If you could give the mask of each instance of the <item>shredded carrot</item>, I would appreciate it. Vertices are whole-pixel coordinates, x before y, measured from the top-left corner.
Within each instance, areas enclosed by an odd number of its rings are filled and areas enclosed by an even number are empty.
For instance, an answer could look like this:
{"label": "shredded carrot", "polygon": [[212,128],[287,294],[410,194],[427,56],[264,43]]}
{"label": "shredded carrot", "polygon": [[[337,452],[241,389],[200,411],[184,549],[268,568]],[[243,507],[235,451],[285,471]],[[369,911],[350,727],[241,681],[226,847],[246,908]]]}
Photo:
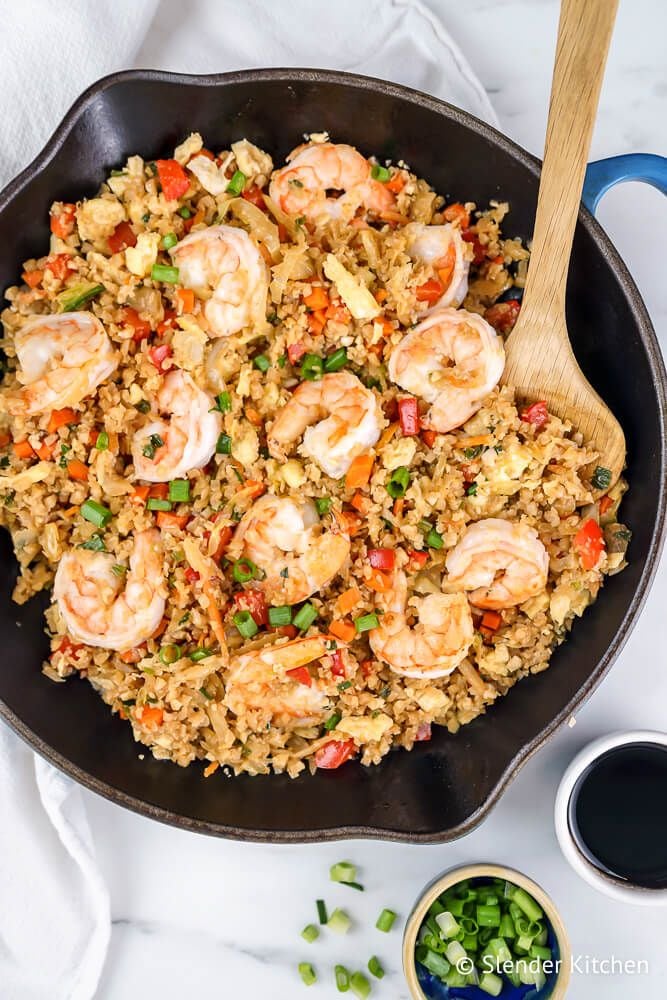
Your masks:
{"label": "shredded carrot", "polygon": [[144,705],[141,709],[141,715],[135,713],[138,720],[146,729],[157,729],[163,724],[164,718],[164,714],[163,709],[155,706]]}
{"label": "shredded carrot", "polygon": [[77,459],[73,459],[67,462],[67,471],[70,478],[80,481],[87,481],[88,477],[88,468],[84,463]]}
{"label": "shredded carrot", "polygon": [[329,297],[325,289],[320,286],[315,286],[309,295],[304,296],[303,300],[306,307],[314,311],[327,309],[330,304]]}
{"label": "shredded carrot", "polygon": [[192,289],[179,287],[176,291],[176,297],[179,314],[190,313],[194,310],[195,302],[194,292]]}
{"label": "shredded carrot", "polygon": [[156,523],[159,529],[166,530],[170,530],[174,529],[183,530],[190,519],[190,514],[185,514],[179,515],[166,511],[157,511]]}
{"label": "shredded carrot", "polygon": [[15,442],[13,446],[13,450],[16,456],[25,459],[35,457],[35,452],[27,439],[17,442]]}
{"label": "shredded carrot", "polygon": [[359,492],[355,493],[350,502],[353,507],[363,515],[367,514],[371,504],[370,498]]}
{"label": "shredded carrot", "polygon": [[149,487],[149,491],[148,495],[150,498],[163,499],[167,499],[169,490],[168,483],[158,483]]}
{"label": "shredded carrot", "polygon": [[402,172],[398,171],[383,185],[394,194],[400,193],[405,186],[406,180]]}
{"label": "shredded carrot", "polygon": [[75,424],[79,422],[80,418],[79,414],[71,408],[65,408],[52,411],[49,420],[47,428],[47,433],[53,433],[63,426],[70,424]]}
{"label": "shredded carrot", "polygon": [[369,575],[364,578],[364,582],[370,589],[380,593],[384,593],[391,587],[392,579],[391,575],[376,569],[371,569]]}
{"label": "shredded carrot", "polygon": [[250,423],[256,426],[261,426],[263,422],[262,418],[259,412],[256,408],[249,404],[247,404],[244,411],[246,416]]}
{"label": "shredded carrot", "polygon": [[122,661],[129,664],[137,664],[143,655],[142,650],[138,647],[124,651],[119,654]]}
{"label": "shredded carrot", "polygon": [[344,642],[351,642],[354,638],[356,634],[356,630],[354,625],[351,621],[348,620],[344,621],[335,621],[330,624],[329,631],[337,638]]}
{"label": "shredded carrot", "polygon": [[133,503],[144,504],[148,498],[150,490],[150,487],[146,485],[135,486],[130,498]]}
{"label": "shredded carrot", "polygon": [[502,622],[502,617],[497,611],[486,611],[483,615],[481,621],[482,626],[492,631],[496,631]]}
{"label": "shredded carrot", "polygon": [[42,442],[37,450],[36,448],[36,453],[40,459],[44,461],[48,461],[52,459],[54,450],[54,445],[49,445],[44,442]]}
{"label": "shredded carrot", "polygon": [[378,304],[382,304],[388,298],[388,294],[385,288],[380,288],[373,294]]}
{"label": "shredded carrot", "polygon": [[393,508],[393,514],[398,518],[402,517],[403,514],[405,501],[404,498],[398,498],[394,501]]}
{"label": "shredded carrot", "polygon": [[213,761],[205,768],[203,773],[206,778],[210,777],[210,776],[216,772],[220,765],[217,761]]}
{"label": "shredded carrot", "polygon": [[466,437],[458,439],[453,442],[454,447],[458,449],[465,449],[482,445],[491,445],[494,439],[492,435],[488,434],[482,434],[478,435]]}
{"label": "shredded carrot", "polygon": [[74,516],[79,512],[80,508],[77,504],[66,509],[62,512],[64,517],[70,518]]}
{"label": "shredded carrot", "polygon": [[360,590],[355,587],[351,587],[340,595],[340,596],[337,600],[337,606],[341,614],[346,615],[362,600],[362,595]]}
{"label": "shredded carrot", "polygon": [[351,511],[343,511],[340,516],[343,522],[346,532],[350,537],[354,537],[359,531],[363,520],[355,513]]}
{"label": "shredded carrot", "polygon": [[35,269],[31,271],[24,271],[22,274],[23,281],[31,288],[37,287],[41,282],[44,275],[44,271],[39,269]]}
{"label": "shredded carrot", "polygon": [[605,513],[613,506],[614,502],[610,496],[606,495],[600,499],[599,504],[599,510],[601,515]]}
{"label": "shredded carrot", "polygon": [[394,326],[392,321],[385,316],[379,316],[375,318],[374,323],[379,323],[382,327],[382,331],[383,339],[390,335],[394,332]]}
{"label": "shredded carrot", "polygon": [[377,446],[378,450],[382,450],[393,438],[397,432],[399,427],[399,422],[394,422],[387,426],[382,433]]}
{"label": "shredded carrot", "polygon": [[248,480],[244,483],[243,492],[247,494],[251,499],[255,499],[263,494],[267,487],[261,482],[253,480]]}
{"label": "shredded carrot", "polygon": [[324,328],[327,320],[326,314],[326,310],[321,310],[307,314],[307,318],[309,331],[313,334],[316,335],[320,334]]}
{"label": "shredded carrot", "polygon": [[357,489],[366,485],[370,478],[375,458],[374,454],[370,453],[365,453],[356,457],[351,464],[345,478],[345,485],[346,489]]}
{"label": "shredded carrot", "polygon": [[424,429],[421,432],[422,439],[427,446],[427,447],[432,448],[437,438],[437,434],[434,430]]}
{"label": "shredded carrot", "polygon": [[167,617],[163,617],[151,636],[151,638],[158,638],[165,633],[169,625],[169,621]]}

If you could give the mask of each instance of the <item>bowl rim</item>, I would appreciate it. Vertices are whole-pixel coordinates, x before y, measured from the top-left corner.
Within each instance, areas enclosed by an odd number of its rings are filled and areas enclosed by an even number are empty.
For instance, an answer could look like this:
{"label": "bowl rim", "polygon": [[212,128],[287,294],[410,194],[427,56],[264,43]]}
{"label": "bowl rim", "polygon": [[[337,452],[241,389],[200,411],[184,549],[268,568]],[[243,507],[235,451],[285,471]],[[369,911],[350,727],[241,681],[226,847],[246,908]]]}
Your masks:
{"label": "bowl rim", "polygon": [[571,975],[572,953],[568,934],[559,912],[551,898],[541,886],[528,876],[510,867],[492,863],[479,863],[450,869],[430,882],[416,902],[406,922],[403,939],[402,952],[403,971],[413,1000],[428,1000],[419,984],[415,967],[414,956],[418,933],[426,913],[433,902],[447,889],[466,879],[485,877],[502,878],[524,889],[538,902],[544,911],[558,941],[561,964],[556,982],[548,1000],[564,1000]]}
{"label": "bowl rim", "polygon": [[[305,830],[256,830],[187,816],[132,795],[74,764],[45,742],[0,698],[0,717],[38,753],[89,790],[146,817],[188,830],[245,841],[284,843],[319,842],[353,838],[432,844],[455,840],[470,832],[491,812],[510,783],[528,761],[588,699],[617,658],[641,612],[656,573],[667,525],[667,477],[662,475],[658,494],[657,515],[640,579],[614,637],[585,683],[578,689],[562,710],[509,760],[497,782],[477,809],[456,826],[435,832],[411,833],[382,827],[357,824]],[[538,177],[542,162],[492,126],[461,109],[418,90],[369,76],[324,69],[280,67],[198,75],[137,68],[106,75],[89,86],[72,104],[38,155],[0,192],[0,213],[52,162],[85,112],[100,94],[119,85],[148,82],[208,87],[240,83],[285,82],[335,84],[380,93],[426,108],[478,133]],[[578,220],[591,236],[631,304],[652,373],[656,403],[662,430],[658,459],[664,473],[667,463],[667,372],[649,313],[625,264],[596,218],[581,204]]]}

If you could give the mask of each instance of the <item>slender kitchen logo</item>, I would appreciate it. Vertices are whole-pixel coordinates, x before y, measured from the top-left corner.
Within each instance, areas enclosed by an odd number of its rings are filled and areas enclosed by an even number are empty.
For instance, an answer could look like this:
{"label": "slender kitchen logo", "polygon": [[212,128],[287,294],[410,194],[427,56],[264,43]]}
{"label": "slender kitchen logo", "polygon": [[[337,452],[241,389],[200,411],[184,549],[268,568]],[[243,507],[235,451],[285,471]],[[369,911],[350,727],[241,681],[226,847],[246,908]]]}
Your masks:
{"label": "slender kitchen logo", "polygon": [[[570,968],[571,974],[597,976],[634,975],[649,975],[649,964],[647,959],[621,959],[613,955],[605,958],[587,955],[571,956]],[[517,964],[521,964],[527,972],[539,974],[540,970],[547,976],[560,972],[563,963],[561,959],[522,959],[500,963],[491,955],[484,955],[481,960],[481,971],[490,973],[502,972],[506,974],[514,971]],[[467,956],[455,963],[456,968],[461,974],[468,975],[474,970],[475,962]]]}

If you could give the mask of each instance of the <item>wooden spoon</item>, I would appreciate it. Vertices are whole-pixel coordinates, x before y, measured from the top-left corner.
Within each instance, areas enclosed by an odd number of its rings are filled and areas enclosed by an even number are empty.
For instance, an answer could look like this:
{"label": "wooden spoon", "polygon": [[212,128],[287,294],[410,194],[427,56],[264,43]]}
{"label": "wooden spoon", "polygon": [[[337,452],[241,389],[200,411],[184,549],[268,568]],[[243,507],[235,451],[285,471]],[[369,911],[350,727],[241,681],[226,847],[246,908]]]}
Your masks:
{"label": "wooden spoon", "polygon": [[570,422],[600,455],[596,464],[610,470],[613,485],[624,467],[626,450],[623,430],[614,415],[584,377],[575,358],[568,335],[565,312],[566,283],[589,148],[618,0],[562,0],[557,46],[545,146],[531,256],[520,314],[516,325],[506,343],[506,362],[503,381],[516,387],[517,397],[529,401],[545,400],[549,411]]}

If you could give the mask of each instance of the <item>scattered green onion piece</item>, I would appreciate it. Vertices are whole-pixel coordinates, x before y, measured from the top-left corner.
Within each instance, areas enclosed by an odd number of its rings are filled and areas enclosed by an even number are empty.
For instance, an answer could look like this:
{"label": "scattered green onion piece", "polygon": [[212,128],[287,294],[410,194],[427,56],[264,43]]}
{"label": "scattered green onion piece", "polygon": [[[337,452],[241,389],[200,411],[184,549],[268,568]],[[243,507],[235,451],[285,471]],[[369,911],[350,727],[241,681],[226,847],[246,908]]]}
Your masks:
{"label": "scattered green onion piece", "polygon": [[477,906],[476,911],[476,918],[477,922],[480,927],[498,927],[500,924],[500,909],[498,905],[491,905],[487,906],[482,904]]}
{"label": "scattered green onion piece", "polygon": [[464,913],[463,905],[464,906],[463,900],[455,898],[447,899],[447,906],[445,907],[441,904],[439,904],[439,909],[433,914],[436,915],[444,911],[445,908],[455,917],[462,917]]}
{"label": "scattered green onion piece", "polygon": [[55,296],[55,300],[58,306],[59,312],[69,312],[78,310],[84,304],[105,290],[103,285],[85,281],[70,286]]}
{"label": "scattered green onion piece", "polygon": [[316,609],[310,602],[306,602],[293,617],[293,625],[301,631],[306,631],[319,615]]}
{"label": "scattered green onion piece", "polygon": [[155,263],[151,269],[151,279],[156,282],[175,284],[179,283],[179,268],[174,266]]}
{"label": "scattered green onion piece", "polygon": [[341,909],[336,908],[332,913],[327,922],[327,926],[336,933],[341,934],[346,934],[349,930],[351,926],[351,921],[346,912]]}
{"label": "scattered green onion piece", "polygon": [[188,219],[191,217],[192,213],[188,206],[183,205],[177,210],[177,214],[184,219]]}
{"label": "scattered green onion piece", "polygon": [[466,951],[458,941],[450,941],[447,945],[445,952],[445,954],[448,960],[452,965],[457,966],[460,961],[468,957]]}
{"label": "scattered green onion piece", "polygon": [[232,406],[231,399],[231,395],[229,391],[223,391],[217,395],[216,399],[217,403],[217,409],[221,412],[229,412]]}
{"label": "scattered green onion piece", "polygon": [[317,977],[315,971],[310,963],[299,963],[298,968],[299,974],[303,982],[306,986],[310,986],[317,982]]}
{"label": "scattered green onion piece", "polygon": [[189,658],[194,662],[199,662],[204,659],[212,655],[213,650],[205,647],[200,648],[196,649],[189,654]]}
{"label": "scattered green onion piece", "polygon": [[352,685],[352,680],[346,680],[340,683],[336,686],[341,693],[349,689]]}
{"label": "scattered green onion piece", "polygon": [[409,485],[411,476],[408,468],[404,466],[400,466],[394,470],[386,486],[387,491],[394,500],[405,496]]}
{"label": "scattered green onion piece", "polygon": [[140,402],[136,404],[136,409],[140,412],[144,414],[148,413],[151,408],[150,403],[145,399],[140,401]]}
{"label": "scattered green onion piece", "polygon": [[478,488],[478,482],[472,482],[466,487],[465,494],[467,496],[476,496]]}
{"label": "scattered green onion piece", "polygon": [[326,905],[324,900],[319,899],[315,901],[318,914],[319,923],[322,925],[326,924],[328,920]]}
{"label": "scattered green onion piece", "polygon": [[429,949],[423,945],[419,945],[416,950],[415,956],[418,962],[425,967],[428,971],[442,979],[449,973],[451,966],[447,959],[442,955]]}
{"label": "scattered green onion piece", "polygon": [[260,354],[253,359],[253,363],[261,372],[266,373],[270,367],[270,362],[268,358],[264,354]]}
{"label": "scattered green onion piece", "polygon": [[316,381],[321,379],[324,371],[324,362],[320,356],[312,353],[306,353],[303,358],[300,373],[303,379],[311,381]]}
{"label": "scattered green onion piece", "polygon": [[87,550],[98,552],[106,551],[106,547],[103,539],[99,534],[95,533],[86,541],[77,547]]}
{"label": "scattered green onion piece", "polygon": [[597,466],[594,471],[591,480],[593,487],[597,489],[608,489],[611,484],[612,476],[611,470],[605,467]]}
{"label": "scattered green onion piece", "polygon": [[259,631],[258,626],[255,621],[250,612],[246,610],[236,612],[233,616],[233,621],[238,631],[244,638],[249,639]]}
{"label": "scattered green onion piece", "polygon": [[499,927],[499,936],[505,939],[512,939],[516,937],[516,933],[513,920],[509,914],[503,914],[501,917],[501,921]]}
{"label": "scattered green onion piece", "polygon": [[397,914],[393,911],[389,909],[383,909],[376,923],[376,928],[384,933],[388,933],[392,928],[397,917]]}
{"label": "scattered green onion piece", "polygon": [[350,987],[350,975],[348,970],[342,965],[336,965],[334,971],[336,986],[339,993],[348,992]]}
{"label": "scattered green onion piece", "polygon": [[325,730],[330,731],[335,729],[342,716],[338,713],[334,713],[324,722],[324,726]]}
{"label": "scattered green onion piece", "polygon": [[544,917],[544,912],[533,898],[524,890],[517,886],[513,886],[513,890],[510,897],[512,902],[521,909],[526,916],[532,921],[537,921]]}
{"label": "scattered green onion piece", "polygon": [[492,972],[486,972],[481,976],[478,986],[484,992],[495,997],[499,996],[503,988],[503,981],[499,976]]}
{"label": "scattered green onion piece", "polygon": [[477,934],[465,934],[460,942],[464,948],[469,954],[478,951],[478,938]]}
{"label": "scattered green onion piece", "polygon": [[179,646],[175,644],[168,644],[160,648],[159,657],[163,664],[170,665],[177,661],[181,655],[181,650]]}
{"label": "scattered green onion piece", "polygon": [[161,248],[166,251],[170,249],[178,243],[178,238],[175,233],[171,232],[163,236],[160,244]]}
{"label": "scattered green onion piece", "polygon": [[371,175],[372,179],[385,183],[389,181],[391,176],[390,170],[378,164],[374,164],[371,169]]}
{"label": "scattered green onion piece", "polygon": [[322,516],[330,512],[332,504],[332,499],[327,497],[319,498],[315,499],[315,504],[318,514]]}
{"label": "scattered green onion piece", "polygon": [[368,968],[370,972],[375,978],[380,979],[384,977],[385,973],[384,969],[379,960],[376,956],[372,956],[368,962]]}
{"label": "scattered green onion piece", "polygon": [[460,930],[460,926],[451,912],[446,911],[434,917],[440,930],[441,936],[447,939],[454,938]]}
{"label": "scattered green onion piece", "polygon": [[173,502],[190,502],[190,483],[188,479],[178,479],[169,482],[168,489],[168,499]]}
{"label": "scattered green onion piece", "polygon": [[119,577],[123,577],[127,571],[127,567],[121,564],[114,564],[111,568],[115,576]]}
{"label": "scattered green onion piece", "polygon": [[112,518],[112,513],[108,508],[94,500],[88,499],[82,505],[80,511],[81,515],[87,520],[99,528],[105,528]]}
{"label": "scattered green onion piece", "polygon": [[278,627],[291,624],[292,618],[292,608],[288,605],[283,606],[271,607],[268,610],[268,618],[269,624],[273,627]]}
{"label": "scattered green onion piece", "polygon": [[317,926],[310,924],[305,927],[301,933],[301,937],[308,943],[313,943],[319,936],[320,932]]}
{"label": "scattered green onion piece", "polygon": [[101,431],[98,435],[96,440],[95,445],[96,450],[100,451],[104,451],[108,449],[109,445],[109,434],[105,431]]}
{"label": "scattered green onion piece", "polygon": [[143,456],[151,460],[154,459],[156,451],[160,448],[164,446],[164,442],[160,435],[156,434],[151,434],[148,439],[142,450]]}
{"label": "scattered green onion piece", "polygon": [[356,881],[356,867],[352,864],[348,862],[340,862],[331,866],[330,871],[330,877],[331,881],[339,883],[352,882]]}
{"label": "scattered green onion piece", "polygon": [[371,987],[367,978],[362,972],[356,972],[351,976],[350,983],[352,991],[359,1000],[365,1000],[370,995]]}
{"label": "scattered green onion piece", "polygon": [[240,170],[236,170],[232,176],[228,185],[227,184],[226,192],[237,196],[241,194],[244,188],[246,181],[246,175]]}
{"label": "scattered green onion piece", "polygon": [[325,358],[323,364],[324,372],[328,373],[337,372],[348,363],[347,349],[343,347],[336,350]]}
{"label": "scattered green onion piece", "polygon": [[357,633],[362,633],[379,627],[379,620],[378,615],[374,612],[360,616],[354,620],[354,623]]}
{"label": "scattered green onion piece", "polygon": [[216,445],[216,454],[231,454],[231,450],[232,440],[230,436],[224,433],[221,433],[218,438]]}
{"label": "scattered green onion piece", "polygon": [[257,567],[247,556],[239,559],[233,564],[232,573],[235,581],[242,584],[256,578],[259,572]]}
{"label": "scattered green onion piece", "polygon": [[172,504],[170,500],[159,498],[148,498],[146,504],[146,508],[151,511],[162,511],[164,512],[172,510]]}
{"label": "scattered green onion piece", "polygon": [[487,951],[499,964],[512,961],[512,954],[504,939],[499,937],[491,939],[487,946]]}

